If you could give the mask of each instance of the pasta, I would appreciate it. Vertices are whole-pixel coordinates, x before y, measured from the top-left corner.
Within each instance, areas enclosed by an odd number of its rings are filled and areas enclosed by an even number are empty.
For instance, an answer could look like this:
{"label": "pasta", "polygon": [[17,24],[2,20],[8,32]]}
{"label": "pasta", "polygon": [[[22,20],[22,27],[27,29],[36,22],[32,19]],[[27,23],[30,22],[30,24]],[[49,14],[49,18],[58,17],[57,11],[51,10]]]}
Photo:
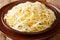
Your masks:
{"label": "pasta", "polygon": [[56,17],[53,11],[45,6],[44,4],[37,1],[35,2],[31,2],[27,1],[26,3],[22,3],[15,6],[6,13],[8,14],[5,14],[4,19],[6,22],[10,27],[19,31],[26,32],[35,32],[42,31],[48,28],[52,25],[56,18]]}

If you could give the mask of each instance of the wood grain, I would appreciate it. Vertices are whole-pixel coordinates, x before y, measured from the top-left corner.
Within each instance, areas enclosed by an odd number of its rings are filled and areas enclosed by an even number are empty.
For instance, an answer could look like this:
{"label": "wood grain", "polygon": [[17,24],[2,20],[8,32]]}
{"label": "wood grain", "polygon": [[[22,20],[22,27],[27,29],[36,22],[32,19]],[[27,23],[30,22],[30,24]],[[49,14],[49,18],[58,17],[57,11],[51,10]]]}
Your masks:
{"label": "wood grain", "polygon": [[60,9],[60,0],[45,0],[50,3],[51,3]]}

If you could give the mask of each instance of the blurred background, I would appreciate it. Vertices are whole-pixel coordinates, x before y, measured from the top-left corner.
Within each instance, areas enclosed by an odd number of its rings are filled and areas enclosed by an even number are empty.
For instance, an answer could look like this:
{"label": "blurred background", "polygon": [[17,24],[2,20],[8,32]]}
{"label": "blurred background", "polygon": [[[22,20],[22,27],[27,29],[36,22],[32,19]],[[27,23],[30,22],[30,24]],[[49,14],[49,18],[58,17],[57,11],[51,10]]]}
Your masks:
{"label": "blurred background", "polygon": [[[45,1],[51,3],[60,9],[60,0],[42,0],[40,1]],[[19,1],[17,0],[0,0],[0,9],[7,4],[15,1]],[[46,39],[47,40],[60,40],[60,30],[57,32],[59,33],[54,36]],[[0,31],[0,40],[11,40],[13,39],[9,38]]]}

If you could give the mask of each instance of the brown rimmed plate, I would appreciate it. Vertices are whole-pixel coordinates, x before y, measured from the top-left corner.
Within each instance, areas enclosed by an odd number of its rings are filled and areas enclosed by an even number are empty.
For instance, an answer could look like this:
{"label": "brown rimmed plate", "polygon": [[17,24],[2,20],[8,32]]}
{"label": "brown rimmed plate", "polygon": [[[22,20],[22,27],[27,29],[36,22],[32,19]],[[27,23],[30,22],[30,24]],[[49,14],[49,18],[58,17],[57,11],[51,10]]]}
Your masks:
{"label": "brown rimmed plate", "polygon": [[[59,20],[60,16],[60,11],[54,6],[53,5],[46,2],[40,1],[40,2],[45,4],[46,6],[54,11],[57,18],[57,20],[54,24],[54,28],[53,26],[48,32],[48,29],[44,31],[45,32],[37,35],[32,36],[34,34],[33,32],[31,36],[29,36],[25,35],[26,33],[25,32],[23,33],[20,32],[10,28],[11,27],[7,27],[7,26],[4,22],[3,18],[5,13],[8,13],[6,12],[14,6],[20,3],[26,2],[26,0],[22,1],[22,0],[21,1],[17,1],[9,4],[5,6],[0,9],[0,30],[8,36],[14,39],[19,40],[23,40],[28,39],[26,40],[38,39],[42,39],[52,36],[50,35],[54,35],[59,28],[60,24],[60,20],[59,22],[60,18]],[[34,2],[34,0],[29,0],[32,2]],[[38,0],[38,1],[39,1],[40,0]],[[36,34],[37,33],[35,33],[35,34]],[[23,35],[24,34],[24,37]],[[29,34],[28,33],[28,35],[29,35]]]}

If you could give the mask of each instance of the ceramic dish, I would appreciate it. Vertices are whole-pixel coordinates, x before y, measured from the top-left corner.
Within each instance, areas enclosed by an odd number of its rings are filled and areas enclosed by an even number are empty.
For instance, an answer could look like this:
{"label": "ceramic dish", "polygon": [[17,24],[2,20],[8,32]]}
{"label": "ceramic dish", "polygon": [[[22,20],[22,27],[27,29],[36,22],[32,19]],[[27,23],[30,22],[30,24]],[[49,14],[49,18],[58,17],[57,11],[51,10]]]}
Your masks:
{"label": "ceramic dish", "polygon": [[[17,1],[9,4],[5,6],[0,9],[0,30],[8,36],[14,39],[19,39],[17,40],[25,38],[24,39],[28,38],[27,39],[42,38],[45,38],[49,36],[51,36],[49,35],[54,33],[52,32],[55,32],[58,28],[58,26],[59,28],[58,23],[60,23],[59,19],[60,20],[59,18],[60,16],[60,11],[54,6],[53,5],[46,2],[41,1],[37,0],[40,2],[44,4],[49,8],[54,11],[55,15],[56,15],[56,19],[52,26],[49,28],[43,31],[39,32],[30,32],[32,33],[28,32],[21,32],[13,29],[9,27],[8,26],[4,20],[3,20],[5,13],[8,13],[6,12],[14,6],[20,3],[26,2],[26,0],[24,1]],[[34,0],[29,0],[32,2],[34,2]]]}

